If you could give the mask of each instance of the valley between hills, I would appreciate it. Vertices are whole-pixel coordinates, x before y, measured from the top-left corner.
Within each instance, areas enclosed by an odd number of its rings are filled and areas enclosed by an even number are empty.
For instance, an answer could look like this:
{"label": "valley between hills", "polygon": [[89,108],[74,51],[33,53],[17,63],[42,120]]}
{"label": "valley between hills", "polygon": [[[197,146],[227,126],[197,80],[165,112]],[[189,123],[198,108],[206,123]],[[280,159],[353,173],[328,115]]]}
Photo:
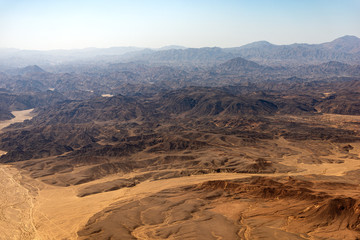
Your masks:
{"label": "valley between hills", "polygon": [[[0,239],[320,239],[360,239],[360,107],[359,54],[360,38],[347,36],[328,43],[316,45],[270,47],[268,43],[260,43],[234,49],[174,49],[117,56],[104,56],[77,62],[36,66],[20,66],[31,61],[25,58],[11,68],[2,64],[0,76],[0,147],[1,151],[0,162]],[[299,57],[304,49],[309,57],[307,61]]]}

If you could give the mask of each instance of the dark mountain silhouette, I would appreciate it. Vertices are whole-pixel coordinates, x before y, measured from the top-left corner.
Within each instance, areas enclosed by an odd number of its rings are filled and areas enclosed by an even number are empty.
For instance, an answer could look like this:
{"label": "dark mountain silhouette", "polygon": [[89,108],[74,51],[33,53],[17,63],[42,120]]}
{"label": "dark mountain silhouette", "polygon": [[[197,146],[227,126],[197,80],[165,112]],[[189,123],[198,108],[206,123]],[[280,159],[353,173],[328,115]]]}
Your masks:
{"label": "dark mountain silhouette", "polygon": [[36,65],[32,65],[34,66],[28,66],[24,68],[20,69],[19,70],[20,74],[35,73],[41,73],[46,72],[38,66]]}
{"label": "dark mountain silhouette", "polygon": [[[243,58],[239,57],[237,57],[219,65],[217,68],[218,71],[223,72],[234,72],[243,73],[257,71],[261,71],[265,69],[266,67],[260,65],[252,61],[249,61]],[[267,69],[270,70],[270,68]]]}
{"label": "dark mountain silhouette", "polygon": [[32,66],[27,66],[23,68],[13,69],[12,69],[5,72],[14,75],[24,75],[29,74],[27,75],[42,73],[44,73],[47,72],[43,70],[43,69],[36,65],[30,65]]}

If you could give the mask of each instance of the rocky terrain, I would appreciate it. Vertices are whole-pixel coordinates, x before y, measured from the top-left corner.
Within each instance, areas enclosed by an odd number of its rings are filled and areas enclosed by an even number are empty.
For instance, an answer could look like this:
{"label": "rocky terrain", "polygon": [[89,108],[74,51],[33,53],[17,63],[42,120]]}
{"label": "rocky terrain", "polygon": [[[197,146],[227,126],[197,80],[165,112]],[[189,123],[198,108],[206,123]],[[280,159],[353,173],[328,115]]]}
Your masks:
{"label": "rocky terrain", "polygon": [[359,38],[347,36],[328,43],[313,45],[299,44],[279,47],[266,42],[260,42],[233,49],[204,48],[200,49],[186,49],[178,47],[158,50],[128,49],[114,49],[114,56],[108,51],[102,58],[108,63],[92,59],[50,66],[30,65],[7,68],[0,74],[0,150],[2,194],[1,198],[0,230],[13,229],[13,234],[5,233],[7,239],[360,239],[359,195],[360,147],[360,85]]}
{"label": "rocky terrain", "polygon": [[[215,239],[219,238],[228,239],[307,239],[311,238],[320,239],[333,238],[334,234],[340,239],[354,239],[358,237],[359,223],[359,203],[356,197],[330,195],[334,183],[323,181],[308,181],[300,178],[284,177],[274,179],[266,177],[254,177],[238,180],[226,180],[210,181],[190,186],[161,191],[155,194],[133,201],[121,201],[93,216],[82,230],[78,232],[80,239],[104,239],[108,238],[123,239],[167,239],[171,238],[192,239]],[[337,187],[354,190],[359,187],[355,184],[337,183]],[[117,222],[117,228],[112,227],[113,222]]]}

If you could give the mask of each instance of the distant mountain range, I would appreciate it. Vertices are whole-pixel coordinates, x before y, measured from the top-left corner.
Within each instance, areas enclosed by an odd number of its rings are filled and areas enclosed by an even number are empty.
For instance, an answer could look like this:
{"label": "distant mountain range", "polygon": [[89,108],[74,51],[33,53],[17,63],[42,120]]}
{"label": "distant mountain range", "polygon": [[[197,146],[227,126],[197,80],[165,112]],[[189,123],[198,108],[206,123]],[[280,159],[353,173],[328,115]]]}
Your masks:
{"label": "distant mountain range", "polygon": [[329,76],[333,75],[340,76],[360,76],[360,65],[352,65],[336,61],[332,61],[326,62],[319,64],[303,65],[295,67],[288,66],[274,67],[270,67],[265,65],[261,65],[253,61],[249,61],[240,57],[238,57],[221,64],[214,68],[217,73],[222,74],[245,75],[250,75],[257,72],[257,76],[280,76],[291,75],[300,77],[325,76]]}
{"label": "distant mountain range", "polygon": [[[131,96],[141,94],[151,96],[156,92],[192,86],[221,86],[251,83],[266,81],[296,80],[307,81],[336,78],[344,78],[359,79],[360,73],[360,39],[353,36],[346,36],[327,43],[310,45],[308,44],[276,45],[263,41],[250,44],[236,48],[184,48],[180,46],[171,46],[156,50],[131,48],[89,49],[70,51],[24,51],[7,49],[0,54],[0,87],[15,93],[27,93],[53,91],[63,94],[65,98],[74,99],[85,99],[106,94],[116,95],[122,94]],[[27,62],[36,63],[23,66]]]}
{"label": "distant mountain range", "polygon": [[344,36],[331,42],[320,44],[302,44],[280,45],[275,45],[265,41],[256,42],[239,47],[231,48],[202,48],[196,49],[192,48],[182,49],[174,49],[166,51],[162,51],[148,52],[144,54],[140,51],[136,56],[131,59],[134,61],[144,61],[148,63],[169,64],[197,64],[203,66],[208,66],[229,60],[233,58],[240,57],[262,64],[276,66],[288,66],[313,64],[317,64],[332,61],[337,61],[352,64],[356,64],[360,63],[360,39],[354,36]]}
{"label": "distant mountain range", "polygon": [[344,62],[352,64],[360,64],[360,39],[354,36],[344,36],[331,42],[319,44],[302,44],[280,45],[276,45],[266,42],[256,42],[238,48],[226,49],[227,51],[240,56],[248,60],[251,60],[260,63],[272,65],[294,65],[323,63],[329,61],[335,61]]}
{"label": "distant mountain range", "polygon": [[6,49],[0,49],[0,71],[8,68],[23,67],[30,65],[39,65],[42,67],[50,67],[58,64],[75,63],[125,62],[139,62],[154,65],[185,66],[190,66],[207,67],[216,65],[237,57],[241,57],[255,62],[259,64],[275,66],[290,66],[316,64],[332,61],[336,61],[351,64],[360,64],[360,39],[355,36],[344,36],[333,41],[320,44],[305,44],[275,45],[265,41],[251,43],[240,47],[230,48],[186,48],[182,46],[168,46],[158,49],[148,49],[132,47],[94,48],[75,50],[32,51],[28,50]]}

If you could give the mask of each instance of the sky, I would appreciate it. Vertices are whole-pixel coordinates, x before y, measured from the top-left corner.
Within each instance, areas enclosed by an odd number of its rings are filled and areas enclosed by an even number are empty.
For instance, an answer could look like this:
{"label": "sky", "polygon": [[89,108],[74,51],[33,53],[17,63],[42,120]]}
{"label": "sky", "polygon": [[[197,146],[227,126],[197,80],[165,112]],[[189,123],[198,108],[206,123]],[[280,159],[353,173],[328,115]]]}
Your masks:
{"label": "sky", "polygon": [[308,43],[317,43],[328,42],[345,35],[354,35],[360,38],[360,0],[0,0],[0,48],[13,48],[39,50],[62,49],[75,49],[93,47],[104,48],[118,46],[132,46],[156,48],[171,45],[179,45],[189,47],[234,47],[257,41],[265,40],[275,44]]}

